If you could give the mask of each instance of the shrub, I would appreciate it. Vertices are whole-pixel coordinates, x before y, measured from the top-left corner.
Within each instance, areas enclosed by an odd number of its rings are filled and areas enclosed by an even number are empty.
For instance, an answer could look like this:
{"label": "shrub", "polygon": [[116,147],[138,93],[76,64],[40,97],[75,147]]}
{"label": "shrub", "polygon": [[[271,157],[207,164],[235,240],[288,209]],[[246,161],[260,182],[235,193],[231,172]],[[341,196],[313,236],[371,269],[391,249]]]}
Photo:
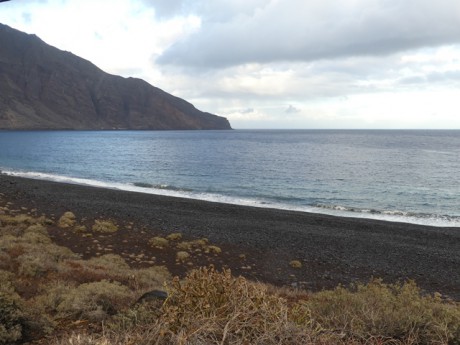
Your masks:
{"label": "shrub", "polygon": [[149,240],[149,243],[152,247],[162,249],[168,246],[169,245],[169,241],[165,238],[161,237],[154,237]]}
{"label": "shrub", "polygon": [[302,319],[316,323],[324,329],[336,330],[350,339],[360,339],[385,338],[404,341],[411,341],[415,344],[460,344],[460,307],[442,302],[440,296],[423,296],[414,282],[408,282],[402,285],[391,285],[383,284],[381,280],[375,280],[366,285],[359,285],[353,290],[349,290],[339,287],[331,291],[325,291],[314,294],[306,301],[300,303],[294,310],[292,317],[298,321]]}
{"label": "shrub", "polygon": [[95,220],[95,222],[93,226],[92,225],[92,229],[94,232],[107,233],[113,233],[117,231],[118,231],[118,226],[113,222],[109,220]]}
{"label": "shrub", "polygon": [[28,215],[23,214],[19,214],[14,216],[10,215],[0,215],[0,225],[8,224],[12,225],[25,224],[33,224],[37,223],[41,221],[41,218],[39,219],[34,218]]}
{"label": "shrub", "polygon": [[75,286],[72,282],[64,281],[53,281],[41,286],[40,293],[33,298],[33,303],[42,307],[44,311],[50,314],[55,314],[59,305],[63,302],[65,298]]}
{"label": "shrub", "polygon": [[27,233],[31,232],[34,233],[38,233],[45,236],[48,236],[48,232],[46,228],[41,224],[35,224],[31,225],[23,232]]}
{"label": "shrub", "polygon": [[302,263],[298,260],[294,260],[290,261],[289,265],[293,268],[300,268],[302,267]]}
{"label": "shrub", "polygon": [[182,262],[185,261],[190,258],[190,254],[188,252],[184,251],[180,251],[176,253],[176,261]]}
{"label": "shrub", "polygon": [[98,268],[109,271],[118,271],[129,270],[130,268],[126,262],[121,256],[114,254],[106,254],[99,257],[94,257],[88,260],[86,260],[86,264],[93,267]]}
{"label": "shrub", "polygon": [[62,215],[58,221],[58,226],[62,228],[68,228],[74,226],[76,222],[76,218],[73,212],[67,211]]}
{"label": "shrub", "polygon": [[10,295],[0,291],[0,344],[10,344],[15,342],[21,339],[22,337],[24,322],[23,312],[19,306],[14,298]]}
{"label": "shrub", "polygon": [[198,249],[203,249],[207,246],[208,242],[209,241],[205,238],[201,239],[200,239],[189,241],[184,241],[177,244],[177,248],[182,250],[186,250],[188,251],[190,250],[200,248]]}
{"label": "shrub", "polygon": [[171,276],[169,272],[166,267],[162,266],[153,266],[151,267],[134,270],[129,271],[135,279],[131,280],[129,286],[135,289],[142,290],[147,290],[158,289],[162,287],[166,281],[170,280]]}
{"label": "shrub", "polygon": [[166,237],[167,240],[172,241],[177,241],[181,239],[182,239],[182,234],[180,233],[172,233],[167,236]]}
{"label": "shrub", "polygon": [[46,234],[42,232],[28,231],[30,232],[25,232],[21,240],[27,243],[32,244],[49,244],[52,242],[50,238],[46,232]]}
{"label": "shrub", "polygon": [[220,247],[214,245],[210,245],[206,247],[205,252],[208,253],[220,254],[222,251]]}
{"label": "shrub", "polygon": [[69,290],[68,294],[64,296],[63,301],[58,305],[57,310],[62,317],[79,318],[84,318],[93,321],[100,321],[104,319],[109,315],[114,314],[124,306],[127,306],[132,299],[132,293],[127,287],[115,282],[102,281],[98,282],[86,283],[80,285],[75,289]]}
{"label": "shrub", "polygon": [[14,292],[14,288],[12,282],[14,281],[15,275],[12,273],[8,271],[1,269],[0,270],[0,283],[1,281],[0,288],[0,292],[8,293],[12,293]]}
{"label": "shrub", "polygon": [[[228,269],[220,273],[212,268],[201,268],[190,273],[183,282],[175,278],[168,288],[168,298],[165,302],[160,322],[171,331],[180,336],[184,343],[260,344],[287,343],[286,337],[295,337],[287,319],[287,308],[286,301],[277,296],[268,294],[266,286],[249,282],[242,277],[234,278]],[[294,339],[291,344],[297,343]]]}
{"label": "shrub", "polygon": [[77,233],[85,233],[86,231],[87,230],[85,225],[76,225],[74,228],[74,232]]}

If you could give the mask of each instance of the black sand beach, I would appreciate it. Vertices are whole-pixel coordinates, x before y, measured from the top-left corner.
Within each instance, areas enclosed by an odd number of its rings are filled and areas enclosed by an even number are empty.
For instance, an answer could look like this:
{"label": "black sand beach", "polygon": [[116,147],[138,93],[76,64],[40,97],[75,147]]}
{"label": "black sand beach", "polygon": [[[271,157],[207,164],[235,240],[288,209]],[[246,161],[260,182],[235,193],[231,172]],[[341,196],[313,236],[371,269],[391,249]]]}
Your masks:
{"label": "black sand beach", "polygon": [[[249,278],[280,285],[292,285],[314,290],[334,287],[339,284],[347,285],[354,282],[366,282],[373,277],[380,278],[389,283],[412,279],[427,292],[438,292],[460,301],[460,228],[440,228],[408,224],[339,217],[271,209],[255,208],[168,197],[19,178],[0,174],[0,192],[6,200],[25,207],[37,209],[37,213],[58,216],[69,209],[80,218],[110,218],[135,224],[131,235],[137,236],[135,229],[143,229],[153,235],[180,232],[189,238],[205,237],[222,248],[225,253],[220,263],[231,268],[234,274],[241,274]],[[302,261],[302,268],[291,268],[289,262],[294,259]],[[240,254],[246,255],[242,264]]]}

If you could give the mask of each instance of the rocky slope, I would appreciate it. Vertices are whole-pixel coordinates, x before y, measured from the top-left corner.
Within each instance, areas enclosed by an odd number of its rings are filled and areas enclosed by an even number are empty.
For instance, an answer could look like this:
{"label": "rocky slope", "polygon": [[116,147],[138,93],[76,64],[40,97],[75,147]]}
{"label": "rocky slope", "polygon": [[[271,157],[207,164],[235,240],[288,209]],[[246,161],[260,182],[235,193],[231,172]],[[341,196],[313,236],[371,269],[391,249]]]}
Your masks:
{"label": "rocky slope", "polygon": [[47,44],[34,35],[28,35],[0,23],[0,129],[221,129],[231,129],[228,119],[197,110],[192,104],[159,89],[140,79],[124,78],[106,73],[88,61],[68,52],[62,51]]}

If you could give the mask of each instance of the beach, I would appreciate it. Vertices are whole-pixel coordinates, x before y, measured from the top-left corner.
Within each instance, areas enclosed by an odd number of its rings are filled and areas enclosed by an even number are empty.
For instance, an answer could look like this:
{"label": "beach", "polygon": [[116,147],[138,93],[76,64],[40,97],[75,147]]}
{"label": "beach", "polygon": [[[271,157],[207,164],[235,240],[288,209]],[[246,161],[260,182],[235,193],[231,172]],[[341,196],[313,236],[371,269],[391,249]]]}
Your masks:
{"label": "beach", "polygon": [[[303,288],[314,291],[360,282],[366,283],[373,278],[380,278],[389,283],[413,279],[425,291],[431,293],[437,292],[460,301],[460,228],[435,227],[364,219],[339,217],[274,209],[250,207],[147,194],[21,178],[0,174],[0,192],[5,202],[57,218],[66,211],[71,211],[80,219],[112,219],[121,224],[129,224],[120,234],[105,240],[115,242],[113,251],[145,250],[149,237],[179,232],[187,239],[207,238],[209,242],[222,248],[222,255],[210,262],[218,267],[229,267],[234,274],[269,283]],[[76,252],[80,250],[84,257],[95,254],[82,249],[85,244],[79,243],[73,235],[68,232],[56,230],[51,234],[57,243],[66,245]],[[175,266],[174,261],[166,258],[157,261],[166,265],[174,274],[183,275],[187,268]],[[301,268],[290,267],[291,260],[301,261]],[[207,264],[198,260],[196,264]]]}

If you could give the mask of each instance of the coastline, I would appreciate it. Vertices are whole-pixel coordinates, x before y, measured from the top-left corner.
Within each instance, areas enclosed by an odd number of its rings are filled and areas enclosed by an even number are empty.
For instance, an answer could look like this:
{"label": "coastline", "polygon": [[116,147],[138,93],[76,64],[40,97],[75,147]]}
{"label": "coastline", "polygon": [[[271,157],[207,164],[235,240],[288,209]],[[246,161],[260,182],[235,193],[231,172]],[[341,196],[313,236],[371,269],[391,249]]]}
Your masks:
{"label": "coastline", "polygon": [[[167,234],[179,231],[188,238],[207,238],[228,253],[220,264],[230,267],[235,274],[277,285],[289,285],[305,287],[310,290],[318,290],[335,287],[339,284],[347,285],[354,282],[366,282],[373,277],[380,278],[389,283],[412,279],[427,292],[437,292],[460,300],[460,228],[435,227],[357,218],[345,218],[320,214],[242,206],[124,191],[22,178],[0,174],[0,191],[6,200],[19,205],[37,209],[38,213],[59,215],[70,210],[81,218],[93,218],[104,217],[137,224],[139,228],[151,229],[155,233]],[[247,258],[246,270],[237,259],[239,253],[244,253]],[[289,266],[290,260],[301,260],[302,266],[299,270]]]}

